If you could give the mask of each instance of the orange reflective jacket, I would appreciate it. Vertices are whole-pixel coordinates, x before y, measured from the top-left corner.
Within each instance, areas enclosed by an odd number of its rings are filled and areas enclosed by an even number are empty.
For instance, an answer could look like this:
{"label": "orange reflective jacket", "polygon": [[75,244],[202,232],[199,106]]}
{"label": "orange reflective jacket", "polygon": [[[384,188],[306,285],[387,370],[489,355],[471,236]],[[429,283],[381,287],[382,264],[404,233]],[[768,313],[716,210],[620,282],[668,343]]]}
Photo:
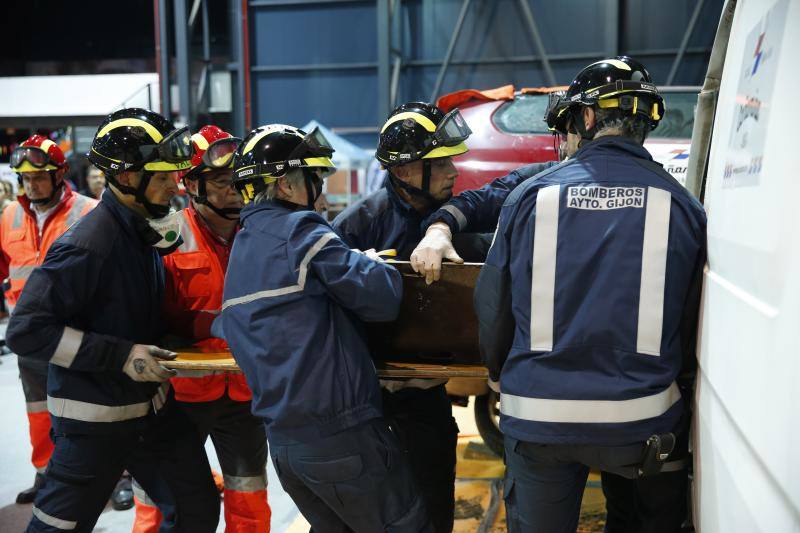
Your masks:
{"label": "orange reflective jacket", "polygon": [[[213,320],[219,313],[221,308],[225,270],[223,262],[215,250],[209,230],[201,227],[197,212],[190,206],[181,212],[181,233],[184,243],[174,252],[164,257],[166,271],[165,312],[171,331],[180,335],[199,340],[195,346],[217,350],[228,350],[227,344],[223,340],[210,337],[210,327]],[[225,394],[226,389],[230,398],[236,401],[250,401],[252,396],[242,373],[206,371],[182,371],[172,381],[177,401],[202,402],[218,399]]]}
{"label": "orange reflective jacket", "polygon": [[8,277],[8,283],[4,283],[5,297],[9,310],[13,309],[32,270],[44,261],[46,254],[53,242],[81,217],[97,205],[97,201],[76,193],[65,183],[62,198],[53,211],[45,221],[41,233],[38,229],[36,216],[26,196],[21,196],[4,209],[0,221],[0,247],[2,251],[0,262],[0,275],[4,280]]}

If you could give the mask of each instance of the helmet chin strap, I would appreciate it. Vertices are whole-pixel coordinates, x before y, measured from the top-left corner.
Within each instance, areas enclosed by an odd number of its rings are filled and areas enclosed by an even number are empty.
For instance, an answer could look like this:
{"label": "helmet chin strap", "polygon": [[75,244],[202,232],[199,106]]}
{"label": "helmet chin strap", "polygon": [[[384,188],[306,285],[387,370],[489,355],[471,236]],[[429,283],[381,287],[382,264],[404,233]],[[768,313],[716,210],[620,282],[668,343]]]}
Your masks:
{"label": "helmet chin strap", "polygon": [[198,194],[195,195],[186,190],[192,200],[198,204],[206,206],[217,215],[227,220],[238,220],[242,208],[220,208],[214,205],[208,200],[206,188],[205,177],[201,176],[197,178],[198,180]]}
{"label": "helmet chin strap", "polygon": [[117,181],[115,176],[108,176],[109,181],[124,194],[133,195],[136,201],[141,204],[152,218],[162,218],[170,213],[170,205],[165,206],[151,203],[146,197],[145,192],[154,173],[146,170],[142,170],[139,184],[136,188],[122,184]]}
{"label": "helmet chin strap", "polygon": [[388,173],[392,185],[396,188],[402,189],[413,197],[426,202],[431,207],[437,207],[445,203],[433,197],[430,192],[431,168],[430,160],[422,159],[423,166],[422,187],[418,188],[396,177],[390,168]]}

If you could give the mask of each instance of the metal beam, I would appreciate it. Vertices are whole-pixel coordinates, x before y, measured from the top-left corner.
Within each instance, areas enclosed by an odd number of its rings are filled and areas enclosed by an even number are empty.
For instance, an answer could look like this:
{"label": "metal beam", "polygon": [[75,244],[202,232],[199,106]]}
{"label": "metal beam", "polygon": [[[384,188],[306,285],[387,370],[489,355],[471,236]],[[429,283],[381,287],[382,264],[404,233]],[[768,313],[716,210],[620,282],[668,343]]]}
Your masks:
{"label": "metal beam", "polygon": [[159,51],[159,63],[160,67],[159,76],[160,104],[160,111],[163,116],[169,118],[171,114],[170,76],[169,59],[169,49],[166,0],[158,0],[158,13]]}
{"label": "metal beam", "polygon": [[309,6],[327,4],[367,3],[370,3],[375,0],[254,0],[249,3],[249,6],[254,8],[269,7],[284,7],[298,5]]}
{"label": "metal beam", "polygon": [[704,3],[704,0],[698,0],[695,8],[685,32],[676,56],[666,80],[665,85],[670,85],[672,84],[677,73],[678,68],[688,45],[689,40],[693,32],[695,27]]}
{"label": "metal beam", "polygon": [[438,93],[441,88],[445,75],[450,63],[454,49],[461,32],[471,0],[463,0],[462,6],[447,49],[444,59],[442,63],[432,92],[429,101],[434,103]]}
{"label": "metal beam", "polygon": [[211,106],[211,97],[210,80],[212,67],[211,60],[210,27],[210,23],[208,5],[208,0],[201,0],[202,16],[203,60],[204,65],[200,80],[200,84],[198,88],[198,103],[202,103],[202,107],[206,112]]}
{"label": "metal beam", "polygon": [[605,36],[605,48],[607,57],[613,57],[619,55],[620,45],[620,0],[605,0],[605,22],[604,26]]}
{"label": "metal beam", "polygon": [[280,72],[328,71],[331,70],[366,70],[379,68],[379,62],[362,62],[358,63],[329,63],[307,64],[268,65],[255,65],[251,66],[251,72],[271,73]]}
{"label": "metal beam", "polygon": [[556,86],[556,81],[555,76],[550,65],[549,60],[540,35],[531,9],[528,0],[519,0],[518,3],[525,19],[530,34],[536,48],[538,56],[540,57],[545,76],[545,80],[549,86]]}
{"label": "metal beam", "polygon": [[174,0],[174,17],[176,52],[176,63],[178,78],[179,100],[179,115],[178,122],[186,125],[190,125],[192,120],[191,111],[191,101],[189,67],[189,48],[187,26],[186,0]]}
{"label": "metal beam", "polygon": [[377,111],[378,117],[378,121],[382,121],[391,111],[390,65],[391,57],[391,21],[389,0],[377,0],[377,26],[376,30],[377,42],[377,76],[378,106]]}
{"label": "metal beam", "polygon": [[242,7],[243,2],[240,0],[232,0],[234,8],[233,13],[234,43],[236,74],[236,82],[237,96],[234,101],[237,102],[234,107],[234,128],[239,134],[243,136],[247,134],[246,113],[245,107],[246,94],[245,55],[244,30],[242,26],[242,22],[244,14]]}

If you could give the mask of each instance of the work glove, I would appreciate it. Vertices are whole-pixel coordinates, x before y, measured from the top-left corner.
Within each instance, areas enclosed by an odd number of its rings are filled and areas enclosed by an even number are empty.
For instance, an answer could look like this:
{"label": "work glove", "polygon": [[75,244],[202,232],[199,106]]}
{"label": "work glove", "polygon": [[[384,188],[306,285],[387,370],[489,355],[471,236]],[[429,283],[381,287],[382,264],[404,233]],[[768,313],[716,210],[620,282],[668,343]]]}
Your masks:
{"label": "work glove", "polygon": [[147,345],[135,344],[132,348],[126,361],[123,367],[123,372],[133,380],[139,382],[164,382],[177,375],[176,371],[165,368],[158,363],[158,360],[173,360],[178,354],[152,345]]}
{"label": "work glove", "polygon": [[447,225],[442,222],[436,222],[427,229],[425,236],[410,255],[410,263],[413,270],[424,276],[428,285],[440,279],[442,259],[444,258],[459,264],[464,262],[452,245],[452,233]]}

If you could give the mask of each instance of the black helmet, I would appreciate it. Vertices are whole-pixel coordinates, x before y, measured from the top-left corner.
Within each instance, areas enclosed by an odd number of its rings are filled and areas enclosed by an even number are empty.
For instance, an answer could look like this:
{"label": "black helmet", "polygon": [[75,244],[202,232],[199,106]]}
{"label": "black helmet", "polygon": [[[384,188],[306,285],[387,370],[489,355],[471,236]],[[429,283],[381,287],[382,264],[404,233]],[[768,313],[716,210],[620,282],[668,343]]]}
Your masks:
{"label": "black helmet", "polygon": [[422,159],[431,159],[462,154],[469,151],[464,142],[472,132],[456,108],[446,115],[436,105],[420,102],[410,102],[397,107],[389,116],[382,128],[375,157],[386,167],[396,166]]}
{"label": "black helmet", "polygon": [[[591,63],[578,74],[560,100],[548,107],[546,121],[551,131],[566,134],[568,119],[582,107],[596,105],[602,109],[617,108],[625,112],[642,115],[649,120],[651,130],[655,128],[663,117],[665,111],[664,102],[650,75],[642,64],[626,55]],[[581,135],[585,138],[592,138],[594,133],[582,131]],[[576,127],[583,128],[582,120],[576,120]]]}
{"label": "black helmet", "polygon": [[[124,193],[134,195],[137,201],[142,204],[153,217],[159,218],[169,213],[169,207],[150,203],[146,198],[144,193],[154,172],[169,172],[187,169],[191,166],[191,143],[188,128],[177,129],[170,121],[155,112],[138,108],[127,108],[112,113],[100,124],[87,157],[94,165],[102,170],[111,184]],[[144,170],[138,187],[134,188],[126,185],[121,185],[115,177],[122,172]]]}
{"label": "black helmet", "polygon": [[[283,176],[291,169],[303,169],[309,198],[309,208],[313,210],[313,205],[321,191],[321,182],[318,189],[313,182],[321,176],[306,169],[316,168],[323,170],[322,179],[337,170],[330,158],[334,151],[332,147],[320,130],[316,127],[309,135],[297,128],[281,124],[272,124],[257,128],[245,137],[234,154],[233,167],[233,184],[241,194],[246,205],[269,184]],[[316,193],[312,198],[312,188]]]}

